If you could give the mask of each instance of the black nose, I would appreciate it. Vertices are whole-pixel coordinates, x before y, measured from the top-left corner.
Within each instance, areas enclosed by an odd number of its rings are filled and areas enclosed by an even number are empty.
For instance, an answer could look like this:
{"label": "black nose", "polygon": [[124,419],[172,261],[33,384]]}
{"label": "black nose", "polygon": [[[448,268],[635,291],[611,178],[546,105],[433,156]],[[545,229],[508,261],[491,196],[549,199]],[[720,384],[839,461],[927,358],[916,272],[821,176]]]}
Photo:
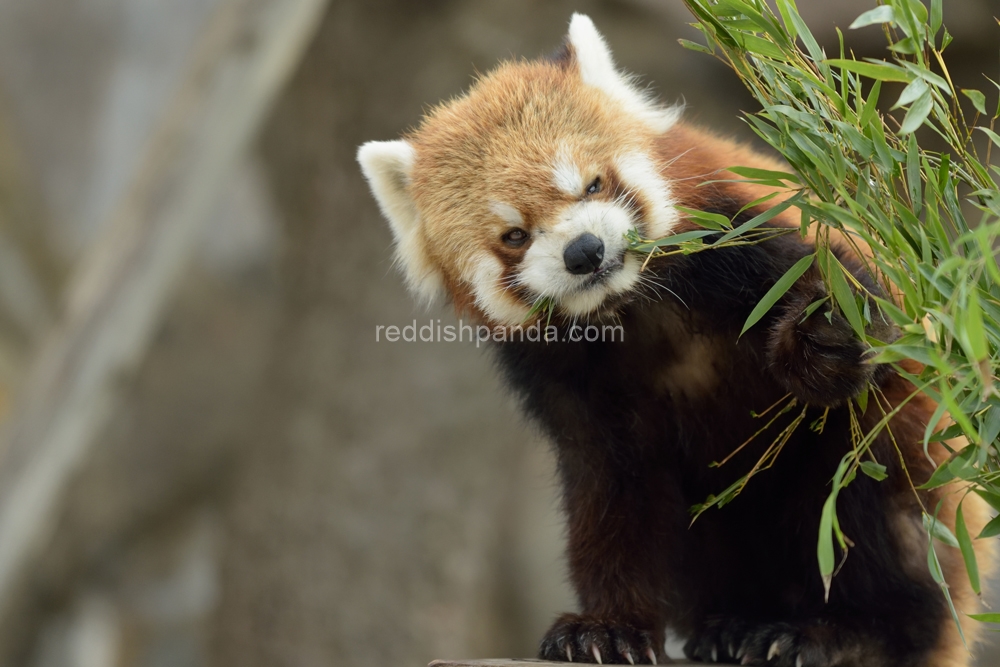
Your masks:
{"label": "black nose", "polygon": [[569,272],[576,275],[582,275],[595,272],[600,265],[604,255],[604,245],[600,238],[590,233],[585,233],[575,239],[566,246],[564,253],[564,263]]}

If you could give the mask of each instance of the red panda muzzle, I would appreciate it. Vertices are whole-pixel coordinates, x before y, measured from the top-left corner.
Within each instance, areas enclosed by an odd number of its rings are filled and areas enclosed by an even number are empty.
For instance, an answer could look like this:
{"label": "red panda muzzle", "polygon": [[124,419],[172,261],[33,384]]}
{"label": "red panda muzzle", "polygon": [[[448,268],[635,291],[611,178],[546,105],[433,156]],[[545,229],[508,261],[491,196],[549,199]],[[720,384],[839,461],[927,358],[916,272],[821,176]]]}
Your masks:
{"label": "red panda muzzle", "polygon": [[584,275],[597,272],[601,266],[604,255],[604,243],[600,238],[590,233],[584,233],[567,245],[563,255],[566,270],[575,275]]}

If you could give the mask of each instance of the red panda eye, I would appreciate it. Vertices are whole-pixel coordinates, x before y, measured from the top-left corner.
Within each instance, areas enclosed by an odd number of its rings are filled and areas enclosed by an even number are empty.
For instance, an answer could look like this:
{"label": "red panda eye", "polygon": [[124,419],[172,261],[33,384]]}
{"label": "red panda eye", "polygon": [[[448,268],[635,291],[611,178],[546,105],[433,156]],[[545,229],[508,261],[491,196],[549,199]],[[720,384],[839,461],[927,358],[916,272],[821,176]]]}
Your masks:
{"label": "red panda eye", "polygon": [[601,188],[601,181],[600,177],[596,177],[589,185],[586,190],[586,195],[592,195],[600,192]]}
{"label": "red panda eye", "polygon": [[516,228],[505,233],[502,238],[503,242],[509,246],[514,247],[519,247],[527,241],[528,237],[528,233],[522,229]]}

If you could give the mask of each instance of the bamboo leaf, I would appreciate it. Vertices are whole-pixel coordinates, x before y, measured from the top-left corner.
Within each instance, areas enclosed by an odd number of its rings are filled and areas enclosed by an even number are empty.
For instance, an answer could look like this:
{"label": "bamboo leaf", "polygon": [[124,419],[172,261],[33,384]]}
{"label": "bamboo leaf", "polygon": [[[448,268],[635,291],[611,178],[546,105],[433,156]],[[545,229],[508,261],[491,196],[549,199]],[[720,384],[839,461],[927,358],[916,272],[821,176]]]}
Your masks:
{"label": "bamboo leaf", "polygon": [[1000,494],[995,493],[978,489],[974,492],[984,500],[995,510],[1000,512]]}
{"label": "bamboo leaf", "polygon": [[966,339],[972,359],[976,361],[984,359],[988,356],[988,350],[981,306],[977,289],[973,287],[968,296],[965,324]]}
{"label": "bamboo leaf", "polygon": [[911,105],[905,116],[899,131],[900,134],[908,134],[913,132],[923,124],[929,113],[933,105],[933,99],[928,89]]}
{"label": "bamboo leaf", "polygon": [[878,481],[881,481],[887,478],[886,467],[871,461],[864,461],[860,463],[860,467],[863,472],[870,477]]}
{"label": "bamboo leaf", "polygon": [[699,225],[708,229],[720,231],[725,230],[729,230],[732,226],[729,218],[720,214],[692,209],[680,206],[676,206],[675,208],[685,214]]}
{"label": "bamboo leaf", "polygon": [[984,613],[980,614],[967,614],[968,617],[978,621],[984,622],[995,623],[1000,623],[1000,613]]}
{"label": "bamboo leaf", "polygon": [[906,105],[910,104],[929,91],[928,84],[922,79],[916,79],[905,87],[897,101],[890,109],[896,109]]}
{"label": "bamboo leaf", "polygon": [[700,52],[712,55],[715,51],[706,46],[690,40],[684,39],[677,39],[678,43],[684,48],[693,51]]}
{"label": "bamboo leaf", "polygon": [[817,547],[818,564],[824,587],[824,600],[828,602],[830,589],[835,568],[835,557],[833,547],[833,519],[835,512],[835,494],[831,494],[825,502],[821,514]]}
{"label": "bamboo leaf", "polygon": [[930,19],[930,32],[931,36],[935,36],[941,27],[943,20],[943,4],[942,0],[931,0]]}
{"label": "bamboo leaf", "polygon": [[947,545],[955,548],[959,548],[959,542],[949,529],[938,519],[924,512],[923,519],[924,526],[928,533],[936,539]]}
{"label": "bamboo leaf", "polygon": [[797,261],[768,291],[749,315],[741,331],[740,336],[760,320],[771,308],[811,266],[815,258],[815,254],[810,254]]}
{"label": "bamboo leaf", "polygon": [[827,59],[824,63],[880,81],[892,81],[909,82],[917,78],[914,74],[901,67],[883,62],[866,62],[847,59]]}
{"label": "bamboo leaf", "polygon": [[980,126],[974,128],[983,132],[998,146],[1000,146],[1000,136],[996,133],[988,128]]}
{"label": "bamboo leaf", "polygon": [[743,177],[751,179],[778,181],[787,181],[796,184],[800,183],[799,178],[794,174],[787,172],[740,166],[733,166],[725,170]]}
{"label": "bamboo leaf", "polygon": [[956,517],[956,535],[964,560],[971,587],[977,595],[981,594],[979,571],[978,565],[972,543],[972,540],[967,528],[964,517],[962,503],[960,503],[957,510]]}
{"label": "bamboo leaf", "polygon": [[870,25],[886,23],[895,21],[895,15],[891,5],[883,5],[867,11],[861,14],[849,27],[849,29],[856,29]]}
{"label": "bamboo leaf", "polygon": [[907,183],[907,188],[914,214],[919,215],[923,205],[922,194],[922,185],[919,158],[920,158],[919,151],[915,136],[911,133],[908,139],[908,145],[906,165]]}
{"label": "bamboo leaf", "polygon": [[982,539],[994,537],[1000,534],[1000,516],[994,518],[989,522],[988,522],[976,539]]}
{"label": "bamboo leaf", "polygon": [[841,311],[850,324],[855,333],[863,341],[865,337],[865,328],[861,313],[855,300],[855,295],[848,283],[844,274],[846,270],[832,253],[828,253],[830,264],[827,274],[832,294]]}
{"label": "bamboo leaf", "polygon": [[987,111],[985,106],[986,100],[985,95],[980,91],[973,89],[961,89],[961,92],[972,101],[974,108],[981,114],[986,115]]}
{"label": "bamboo leaf", "polygon": [[815,38],[797,11],[791,11],[788,16],[791,20],[797,34],[805,46],[810,56],[815,62],[819,63],[823,61],[823,52]]}
{"label": "bamboo leaf", "polygon": [[863,129],[871,124],[872,120],[875,116],[877,111],[877,105],[882,83],[881,81],[875,81],[865,103],[860,119],[859,123]]}

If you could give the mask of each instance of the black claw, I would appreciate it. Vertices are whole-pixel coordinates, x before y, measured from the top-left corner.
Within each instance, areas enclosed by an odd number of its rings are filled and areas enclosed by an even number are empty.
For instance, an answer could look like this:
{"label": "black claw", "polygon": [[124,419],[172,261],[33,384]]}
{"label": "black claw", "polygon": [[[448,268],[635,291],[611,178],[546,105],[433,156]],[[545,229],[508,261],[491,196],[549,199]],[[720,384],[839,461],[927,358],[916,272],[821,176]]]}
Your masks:
{"label": "black claw", "polygon": [[559,618],[540,643],[539,657],[546,661],[629,664],[649,664],[655,660],[652,634],[627,624],[572,614],[567,614]]}

